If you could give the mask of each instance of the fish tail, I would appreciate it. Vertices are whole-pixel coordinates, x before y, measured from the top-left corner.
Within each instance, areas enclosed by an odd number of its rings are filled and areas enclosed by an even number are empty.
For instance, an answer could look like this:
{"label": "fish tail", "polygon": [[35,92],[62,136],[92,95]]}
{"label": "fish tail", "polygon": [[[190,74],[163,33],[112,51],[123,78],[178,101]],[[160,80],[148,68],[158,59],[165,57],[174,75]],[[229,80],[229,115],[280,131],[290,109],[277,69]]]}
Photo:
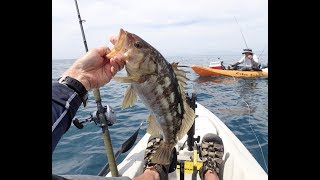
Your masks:
{"label": "fish tail", "polygon": [[163,165],[166,165],[172,163],[170,162],[171,160],[172,151],[173,149],[175,147],[170,144],[167,144],[162,141],[159,146],[159,147],[156,151],[154,155],[153,154],[152,162],[155,163]]}

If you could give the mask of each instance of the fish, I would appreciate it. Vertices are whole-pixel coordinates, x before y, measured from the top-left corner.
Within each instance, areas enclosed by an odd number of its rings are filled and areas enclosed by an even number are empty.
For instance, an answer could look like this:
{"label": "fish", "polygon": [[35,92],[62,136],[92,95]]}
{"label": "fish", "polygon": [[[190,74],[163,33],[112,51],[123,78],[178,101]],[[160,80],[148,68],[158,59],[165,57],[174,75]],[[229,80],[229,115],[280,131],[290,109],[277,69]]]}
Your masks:
{"label": "fish", "polygon": [[191,107],[187,98],[186,91],[186,83],[189,79],[185,76],[187,72],[177,68],[179,63],[170,63],[162,56],[160,52],[140,37],[121,28],[118,38],[111,51],[107,56],[109,59],[116,56],[121,57],[125,62],[125,69],[128,75],[123,77],[117,76],[113,77],[114,80],[121,83],[130,83],[129,87],[125,91],[124,98],[122,104],[122,109],[132,107],[139,97],[150,113],[147,118],[148,124],[147,133],[158,137],[162,136],[163,140],[152,157],[151,162],[161,164],[169,164],[172,151],[178,140],[182,139],[194,123],[195,115],[195,111]]}

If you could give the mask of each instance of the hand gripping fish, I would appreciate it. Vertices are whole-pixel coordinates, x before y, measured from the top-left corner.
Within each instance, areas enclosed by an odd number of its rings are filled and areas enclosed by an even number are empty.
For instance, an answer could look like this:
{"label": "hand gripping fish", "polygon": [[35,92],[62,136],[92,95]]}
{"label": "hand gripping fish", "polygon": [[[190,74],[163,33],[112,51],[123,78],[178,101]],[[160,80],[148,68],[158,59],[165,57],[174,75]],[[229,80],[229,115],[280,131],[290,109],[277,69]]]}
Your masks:
{"label": "hand gripping fish", "polygon": [[159,136],[160,134],[163,136],[163,140],[152,158],[152,162],[162,164],[169,164],[172,150],[176,144],[188,131],[194,122],[195,114],[194,110],[188,105],[185,91],[186,81],[188,80],[184,71],[178,69],[178,64],[176,63],[169,64],[159,52],[149,44],[136,35],[120,29],[120,33],[117,41],[111,51],[107,56],[109,58],[116,56],[122,57],[126,61],[125,68],[127,72],[127,77],[114,77],[114,80],[124,83],[130,83],[130,85],[125,92],[124,99],[122,105],[122,109],[133,106],[137,99],[137,95],[139,96],[145,106],[149,109],[150,113],[148,120],[149,124],[147,130],[148,133]]}

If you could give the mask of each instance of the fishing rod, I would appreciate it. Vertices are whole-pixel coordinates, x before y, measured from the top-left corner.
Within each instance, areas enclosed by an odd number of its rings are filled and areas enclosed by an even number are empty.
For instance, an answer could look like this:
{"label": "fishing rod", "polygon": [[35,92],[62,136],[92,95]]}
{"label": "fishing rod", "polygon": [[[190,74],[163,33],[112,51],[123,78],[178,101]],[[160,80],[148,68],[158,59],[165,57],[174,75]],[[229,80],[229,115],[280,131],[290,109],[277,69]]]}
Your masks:
{"label": "fishing rod", "polygon": [[75,0],[76,7],[79,21],[80,26],[82,34],[83,39],[86,52],[88,52],[87,41],[86,43],[85,33],[84,32],[82,23],[86,21],[84,20],[82,20],[80,14],[77,2],[77,0]]}
{"label": "fishing rod", "polygon": [[[102,106],[100,93],[99,88],[95,88],[94,87],[93,92],[97,106],[97,117],[100,121],[101,122],[100,126],[102,129],[103,138],[105,146],[107,158],[108,160],[112,176],[115,177],[119,176],[119,173],[117,167],[113,150],[110,135],[108,128],[108,123],[109,125],[105,112],[105,108]],[[86,52],[88,52],[88,49],[84,32],[82,24],[82,22],[86,21],[82,20],[80,14],[77,2],[77,0],[75,0],[75,3],[78,15],[79,21],[80,26],[84,43]]]}
{"label": "fishing rod", "polygon": [[[123,143],[122,144],[121,146],[115,154],[115,158],[117,159],[121,153],[126,153],[134,144],[137,138],[138,134],[139,131],[144,121],[142,121],[140,125],[133,135]],[[110,172],[110,168],[108,162],[100,171],[98,174],[98,176],[105,176]]]}
{"label": "fishing rod", "polygon": [[[244,41],[247,48],[248,50],[248,45],[247,44],[244,36],[240,26],[235,16],[234,17],[234,18],[238,25],[241,33],[242,35],[242,37]],[[264,51],[266,46],[265,46],[263,50],[259,56],[258,55],[258,60],[260,57]]]}
{"label": "fishing rod", "polygon": [[244,41],[247,48],[248,50],[248,46],[246,42],[245,38],[243,34],[240,26],[235,16],[234,17],[234,18],[238,25],[241,33]]}

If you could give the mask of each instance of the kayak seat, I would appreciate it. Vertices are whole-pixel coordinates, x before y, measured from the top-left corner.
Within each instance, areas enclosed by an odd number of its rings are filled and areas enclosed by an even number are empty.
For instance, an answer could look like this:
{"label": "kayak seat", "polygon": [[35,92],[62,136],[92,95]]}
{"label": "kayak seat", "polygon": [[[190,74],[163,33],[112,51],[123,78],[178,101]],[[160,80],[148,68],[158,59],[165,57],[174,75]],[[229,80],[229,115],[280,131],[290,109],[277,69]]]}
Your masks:
{"label": "kayak seat", "polygon": [[204,174],[209,170],[216,172],[219,177],[220,168],[223,161],[222,159],[224,152],[224,148],[222,140],[218,135],[212,133],[208,133],[203,137],[200,149],[200,158],[201,158],[203,162],[203,166],[199,169],[199,174],[201,179],[203,180],[204,178]]}
{"label": "kayak seat", "polygon": [[175,147],[173,148],[170,159],[171,161],[171,163],[167,165],[164,165],[153,163],[151,161],[153,155],[159,147],[160,143],[163,139],[162,135],[161,137],[150,136],[144,156],[144,171],[147,169],[153,169],[157,171],[159,173],[160,177],[161,180],[168,180],[168,173],[174,172],[176,168],[177,160],[177,152]]}

